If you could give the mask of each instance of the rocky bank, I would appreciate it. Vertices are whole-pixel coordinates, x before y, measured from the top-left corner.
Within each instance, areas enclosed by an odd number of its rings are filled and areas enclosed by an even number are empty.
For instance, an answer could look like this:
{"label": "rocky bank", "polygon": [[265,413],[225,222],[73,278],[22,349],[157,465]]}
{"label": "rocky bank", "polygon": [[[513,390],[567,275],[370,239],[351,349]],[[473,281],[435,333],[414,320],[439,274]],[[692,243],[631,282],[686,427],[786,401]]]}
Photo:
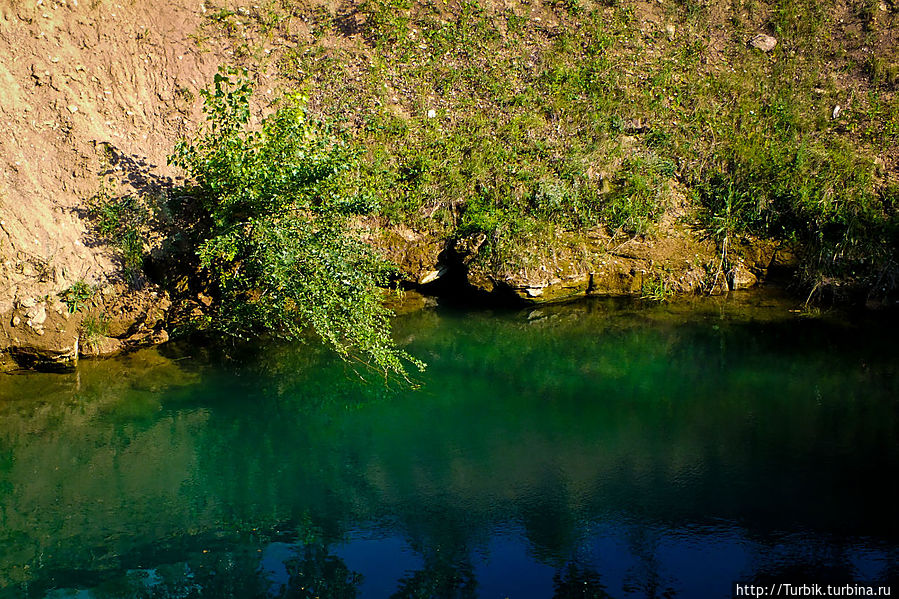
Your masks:
{"label": "rocky bank", "polygon": [[[0,367],[68,368],[81,356],[108,355],[134,346],[168,340],[172,301],[166,291],[145,277],[126,273],[114,240],[99,234],[90,207],[98,194],[117,197],[135,195],[152,204],[177,183],[179,173],[165,165],[167,156],[177,140],[195,129],[203,114],[197,92],[208,84],[219,65],[236,60],[234,39],[203,27],[214,7],[198,0],[122,3],[105,0],[27,0],[0,5],[0,117],[6,134],[0,138]],[[400,267],[405,286],[425,293],[462,295],[476,300],[537,303],[590,295],[641,295],[659,298],[675,293],[720,293],[756,284],[780,256],[772,243],[749,243],[732,250],[724,264],[719,246],[675,212],[651,238],[620,238],[600,229],[583,232],[560,232],[537,239],[514,256],[497,256],[484,251],[484,238],[448,239],[436,232],[399,226],[369,228],[366,238]],[[263,67],[293,38],[311,35],[303,20],[296,20],[286,37],[252,40],[262,51],[256,76],[261,105],[276,94],[278,83]],[[158,255],[163,237],[150,234],[143,250]],[[194,302],[198,310],[209,303],[203,295]]]}

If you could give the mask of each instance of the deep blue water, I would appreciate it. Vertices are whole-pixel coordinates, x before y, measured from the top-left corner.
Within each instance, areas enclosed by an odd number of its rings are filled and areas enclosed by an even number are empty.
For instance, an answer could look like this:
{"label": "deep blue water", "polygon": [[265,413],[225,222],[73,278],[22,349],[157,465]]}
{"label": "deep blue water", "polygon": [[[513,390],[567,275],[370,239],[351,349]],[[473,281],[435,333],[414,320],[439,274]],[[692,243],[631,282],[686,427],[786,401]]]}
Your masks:
{"label": "deep blue water", "polygon": [[397,338],[412,353],[430,364],[417,389],[365,381],[315,345],[165,346],[111,360],[82,363],[76,373],[4,375],[0,384],[0,597],[730,597],[733,581],[899,582],[899,364],[894,322],[889,317],[830,314],[812,318],[789,311],[793,305],[760,294],[659,305],[600,301],[517,312],[469,313],[432,309],[397,319]]}

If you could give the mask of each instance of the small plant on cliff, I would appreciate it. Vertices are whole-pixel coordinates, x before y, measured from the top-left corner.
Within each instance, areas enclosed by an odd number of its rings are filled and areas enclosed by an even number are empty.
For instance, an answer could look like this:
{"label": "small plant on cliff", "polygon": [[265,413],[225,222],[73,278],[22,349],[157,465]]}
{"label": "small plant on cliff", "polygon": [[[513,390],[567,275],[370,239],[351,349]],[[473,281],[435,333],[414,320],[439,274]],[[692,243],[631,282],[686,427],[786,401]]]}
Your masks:
{"label": "small plant on cliff", "polygon": [[94,291],[92,287],[82,279],[76,282],[60,294],[61,300],[67,305],[69,314],[73,314],[79,310],[92,296]]}
{"label": "small plant on cliff", "polygon": [[244,73],[222,70],[215,77],[212,89],[202,91],[206,121],[193,141],[180,141],[169,161],[185,169],[196,184],[190,195],[196,198],[203,225],[197,254],[219,297],[211,327],[240,338],[265,333],[298,340],[310,329],[346,360],[357,360],[385,374],[407,375],[406,365],[424,366],[395,345],[390,337],[389,312],[382,304],[379,287],[387,283],[391,269],[351,232],[349,219],[374,209],[372,201],[341,188],[340,176],[355,160],[353,151],[325,127],[307,120],[303,97],[288,95],[258,129],[249,128],[251,87]]}

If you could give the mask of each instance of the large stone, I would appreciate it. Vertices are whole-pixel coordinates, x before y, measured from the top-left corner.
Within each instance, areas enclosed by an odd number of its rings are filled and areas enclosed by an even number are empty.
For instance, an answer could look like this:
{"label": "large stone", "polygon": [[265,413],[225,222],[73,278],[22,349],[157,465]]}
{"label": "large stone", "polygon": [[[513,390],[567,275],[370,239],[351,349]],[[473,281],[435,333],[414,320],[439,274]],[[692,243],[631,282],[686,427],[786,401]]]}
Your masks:
{"label": "large stone", "polygon": [[445,241],[438,236],[428,233],[424,233],[399,225],[391,228],[380,229],[363,237],[383,256],[396,264],[404,279],[415,284],[426,284],[436,280],[446,273],[440,261],[440,255],[446,247]]}
{"label": "large stone", "polygon": [[778,41],[774,37],[764,34],[758,34],[752,38],[749,42],[750,45],[764,52],[771,52],[776,46]]}
{"label": "large stone", "polygon": [[757,276],[748,269],[745,265],[741,263],[733,267],[729,274],[729,285],[732,290],[746,289],[755,286],[758,282]]}
{"label": "large stone", "polygon": [[77,366],[79,351],[79,345],[77,337],[72,345],[57,349],[53,349],[27,345],[9,347],[9,354],[18,367],[44,371],[51,371],[55,372],[71,370]]}
{"label": "large stone", "polygon": [[112,337],[103,336],[87,340],[83,344],[81,350],[82,355],[88,357],[94,357],[109,356],[118,353],[124,349],[125,343],[120,339]]}
{"label": "large stone", "polygon": [[47,319],[47,313],[46,306],[43,302],[27,310],[25,315],[27,319],[27,325],[35,329],[39,329],[42,328]]}
{"label": "large stone", "polygon": [[435,281],[447,273],[448,269],[444,267],[434,270],[430,271],[422,275],[418,282],[419,284],[424,285],[431,283]]}

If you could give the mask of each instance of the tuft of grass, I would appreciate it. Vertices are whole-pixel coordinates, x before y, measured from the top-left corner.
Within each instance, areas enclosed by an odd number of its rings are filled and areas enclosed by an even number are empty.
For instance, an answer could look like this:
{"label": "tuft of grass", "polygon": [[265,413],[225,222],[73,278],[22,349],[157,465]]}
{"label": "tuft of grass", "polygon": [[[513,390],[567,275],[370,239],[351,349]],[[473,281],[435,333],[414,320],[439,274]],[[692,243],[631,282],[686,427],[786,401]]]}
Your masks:
{"label": "tuft of grass", "polygon": [[117,197],[104,188],[90,200],[90,214],[100,237],[120,251],[124,274],[129,281],[134,282],[141,275],[144,256],[145,233],[148,229],[152,216],[152,210],[136,196],[132,195]]}
{"label": "tuft of grass", "polygon": [[676,292],[665,273],[661,272],[648,272],[643,275],[641,286],[641,299],[654,302],[661,302],[668,301]]}
{"label": "tuft of grass", "polygon": [[95,344],[103,337],[107,336],[109,332],[108,318],[104,315],[88,314],[81,323],[81,335],[87,344]]}

